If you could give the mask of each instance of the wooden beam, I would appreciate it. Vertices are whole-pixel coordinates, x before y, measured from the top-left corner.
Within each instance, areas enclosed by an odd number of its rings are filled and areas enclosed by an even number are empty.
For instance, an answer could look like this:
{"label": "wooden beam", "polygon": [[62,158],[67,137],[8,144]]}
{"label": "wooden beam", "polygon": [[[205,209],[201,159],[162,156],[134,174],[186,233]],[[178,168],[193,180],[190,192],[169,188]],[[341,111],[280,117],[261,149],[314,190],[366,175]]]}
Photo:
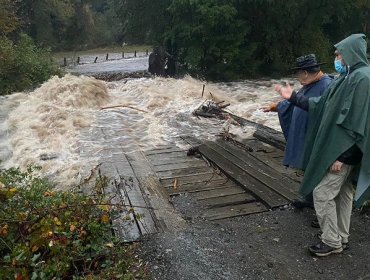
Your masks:
{"label": "wooden beam", "polygon": [[211,148],[205,145],[201,145],[198,150],[207,158],[211,161],[215,163],[222,171],[242,186],[249,192],[256,196],[265,203],[271,208],[273,208],[284,205],[288,204],[289,200],[285,198],[278,194],[262,183],[247,173],[244,172],[242,168],[222,155],[218,153],[218,151]]}

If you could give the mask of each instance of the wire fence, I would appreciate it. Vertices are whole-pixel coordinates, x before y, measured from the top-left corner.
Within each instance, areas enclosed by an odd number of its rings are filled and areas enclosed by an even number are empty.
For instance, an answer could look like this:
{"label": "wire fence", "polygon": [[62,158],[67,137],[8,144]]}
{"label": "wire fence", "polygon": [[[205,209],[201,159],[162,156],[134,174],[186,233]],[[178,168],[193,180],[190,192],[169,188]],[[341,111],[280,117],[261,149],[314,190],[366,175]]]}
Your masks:
{"label": "wire fence", "polygon": [[146,52],[138,52],[136,51],[127,53],[123,52],[119,53],[111,53],[92,55],[84,55],[78,56],[76,55],[68,57],[64,57],[63,59],[58,61],[58,64],[62,67],[67,67],[88,64],[99,63],[108,61],[112,61],[126,59],[130,59],[149,56],[149,50],[144,51]]}

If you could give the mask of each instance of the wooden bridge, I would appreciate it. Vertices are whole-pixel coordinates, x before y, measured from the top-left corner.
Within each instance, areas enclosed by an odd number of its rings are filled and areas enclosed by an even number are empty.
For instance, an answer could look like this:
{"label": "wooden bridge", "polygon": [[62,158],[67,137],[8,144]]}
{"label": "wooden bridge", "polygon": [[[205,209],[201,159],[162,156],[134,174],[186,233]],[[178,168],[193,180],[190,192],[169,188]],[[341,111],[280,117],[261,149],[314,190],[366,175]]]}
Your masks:
{"label": "wooden bridge", "polygon": [[[231,139],[220,139],[216,141],[200,141],[192,137],[185,136],[181,137],[181,145],[170,144],[147,151],[125,153],[119,149],[111,153],[101,166],[101,173],[109,177],[110,185],[108,192],[110,196],[114,195],[115,203],[120,204],[126,209],[112,222],[116,231],[124,240],[130,241],[138,239],[143,235],[185,227],[186,223],[170,202],[170,197],[186,193],[200,204],[202,211],[199,215],[208,220],[216,220],[257,213],[283,207],[299,197],[297,190],[301,179],[293,170],[287,169],[281,164],[283,155],[281,142],[269,132],[264,131],[261,135],[254,135],[258,137],[237,142]],[[258,139],[266,138],[265,142]],[[189,149],[192,155],[188,155]]]}

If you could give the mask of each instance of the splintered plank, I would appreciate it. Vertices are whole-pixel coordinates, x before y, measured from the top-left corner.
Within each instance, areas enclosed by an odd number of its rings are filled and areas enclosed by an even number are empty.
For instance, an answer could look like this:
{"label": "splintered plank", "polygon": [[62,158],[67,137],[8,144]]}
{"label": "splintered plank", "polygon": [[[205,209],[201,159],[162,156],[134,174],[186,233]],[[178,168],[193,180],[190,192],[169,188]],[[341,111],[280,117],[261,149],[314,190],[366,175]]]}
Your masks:
{"label": "splintered plank", "polygon": [[209,198],[201,200],[199,200],[199,203],[209,208],[213,208],[227,206],[242,204],[248,203],[256,201],[254,197],[247,193],[240,193],[242,194],[237,194],[224,196]]}
{"label": "splintered plank", "polygon": [[139,152],[135,152],[128,155],[125,155],[130,164],[133,171],[134,176],[132,180],[127,181],[127,178],[125,178],[126,187],[124,190],[129,197],[135,211],[139,216],[138,223],[143,234],[154,233],[158,232],[160,226],[153,210],[150,204],[149,197],[148,199],[149,192],[145,184],[144,185],[145,179],[149,176],[153,176],[154,172],[151,168],[143,153]]}
{"label": "splintered plank", "polygon": [[248,215],[267,211],[266,207],[260,203],[256,202],[253,202],[249,203],[231,206],[225,206],[223,207],[206,209],[205,212],[202,217],[203,217],[209,220],[218,220],[222,219]]}
{"label": "splintered plank", "polygon": [[158,161],[173,160],[181,157],[183,158],[187,158],[187,152],[181,151],[177,151],[179,152],[161,153],[157,153],[148,155],[144,155],[151,161]]}
{"label": "splintered plank", "polygon": [[202,161],[190,161],[188,162],[167,164],[154,166],[154,171],[159,172],[164,171],[168,171],[173,170],[186,168],[193,167],[198,167],[203,166],[206,164]]}
{"label": "splintered plank", "polygon": [[208,190],[222,189],[223,188],[234,187],[235,183],[223,179],[221,180],[206,182],[193,183],[183,185],[179,185],[175,189],[173,184],[169,186],[165,187],[165,188],[170,195],[177,195],[181,193],[194,193],[203,191]]}
{"label": "splintered plank", "polygon": [[110,197],[110,202],[115,205],[120,205],[121,207],[120,211],[120,215],[116,218],[112,220],[112,225],[114,233],[116,236],[120,237],[123,241],[130,242],[138,240],[141,236],[140,228],[139,227],[132,212],[131,213],[129,203],[126,198],[122,195],[117,186],[120,178],[112,178],[109,183],[105,190],[106,195]]}
{"label": "splintered plank", "polygon": [[167,171],[163,171],[157,172],[158,176],[162,179],[166,177],[177,176],[192,174],[211,172],[213,172],[213,169],[208,166],[207,167],[205,163],[205,166],[195,167],[191,167],[184,169],[178,169]]}
{"label": "splintered plank", "polygon": [[283,197],[272,190],[264,184],[247,173],[241,168],[232,161],[226,158],[217,151],[205,145],[201,145],[198,150],[207,158],[211,161],[215,163],[221,170],[231,177],[250,192],[256,196],[269,206],[270,208],[274,208],[280,206],[288,204],[289,200]]}
{"label": "splintered plank", "polygon": [[199,182],[207,182],[217,178],[218,177],[220,176],[215,173],[210,173],[212,174],[200,174],[192,176],[185,176],[172,179],[168,179],[160,180],[163,186],[169,186],[174,185],[176,179],[178,186],[186,184],[194,183]]}
{"label": "splintered plank", "polygon": [[210,199],[211,198],[220,197],[224,196],[241,194],[245,193],[245,190],[238,186],[235,186],[231,187],[219,189],[211,190],[206,190],[201,192],[193,193],[192,196],[193,197],[198,200]]}
{"label": "splintered plank", "polygon": [[228,159],[236,165],[241,168],[247,173],[271,189],[287,199],[292,200],[300,198],[297,192],[298,188],[298,184],[295,182],[283,176],[279,172],[267,165],[263,162],[252,156],[247,152],[243,152],[238,148],[231,144],[227,143],[223,141],[218,141],[217,144],[211,143],[208,144],[212,149],[216,149],[221,155]]}

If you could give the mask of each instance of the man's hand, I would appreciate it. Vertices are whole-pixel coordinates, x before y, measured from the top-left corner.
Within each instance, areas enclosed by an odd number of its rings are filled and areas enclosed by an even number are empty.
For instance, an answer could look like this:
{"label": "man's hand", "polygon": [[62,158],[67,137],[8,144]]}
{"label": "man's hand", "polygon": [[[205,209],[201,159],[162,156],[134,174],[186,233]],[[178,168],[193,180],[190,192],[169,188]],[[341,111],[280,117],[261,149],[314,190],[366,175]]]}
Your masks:
{"label": "man's hand", "polygon": [[277,103],[272,103],[270,104],[265,107],[261,108],[263,112],[276,112],[277,110]]}
{"label": "man's hand", "polygon": [[343,164],[343,163],[337,160],[338,161],[335,161],[332,165],[330,169],[331,172],[336,173],[340,172],[342,168]]}
{"label": "man's hand", "polygon": [[287,81],[285,86],[283,86],[278,84],[274,86],[275,91],[279,93],[284,99],[289,100],[291,96],[293,91],[291,87]]}

